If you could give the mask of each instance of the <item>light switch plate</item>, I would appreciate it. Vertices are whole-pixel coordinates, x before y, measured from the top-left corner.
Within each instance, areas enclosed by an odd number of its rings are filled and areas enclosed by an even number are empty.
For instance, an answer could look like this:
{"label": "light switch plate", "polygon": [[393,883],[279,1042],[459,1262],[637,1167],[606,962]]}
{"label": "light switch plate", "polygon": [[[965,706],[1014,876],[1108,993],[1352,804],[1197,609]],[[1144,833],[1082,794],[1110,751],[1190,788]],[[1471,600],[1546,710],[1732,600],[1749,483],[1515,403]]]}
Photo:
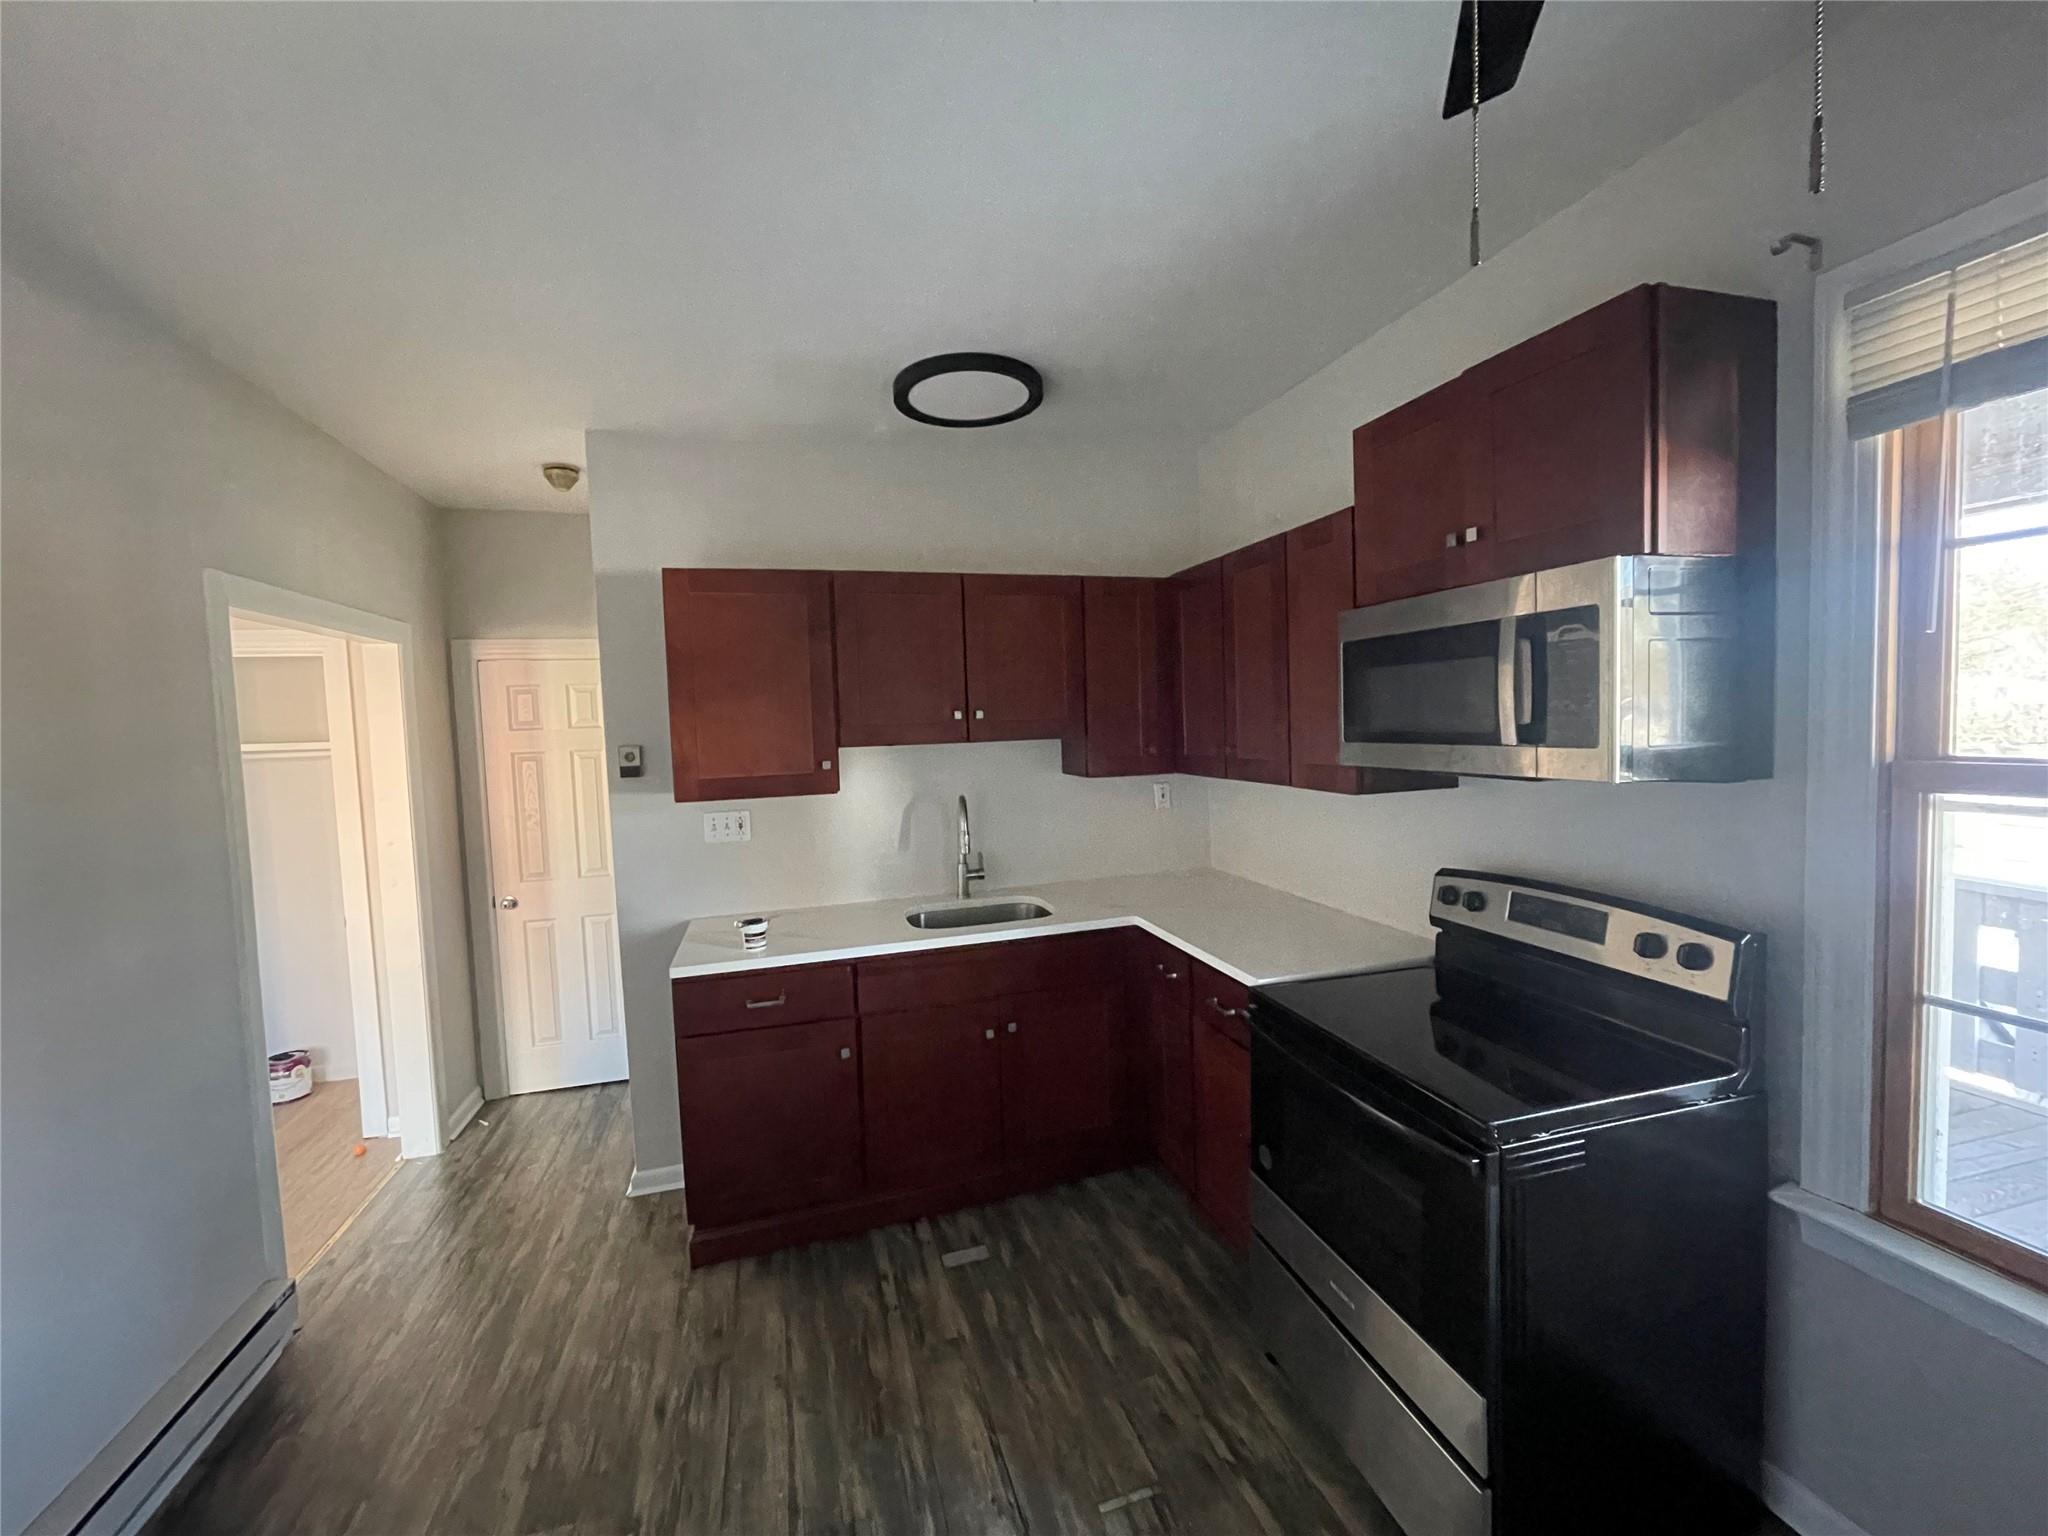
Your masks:
{"label": "light switch plate", "polygon": [[1165,811],[1171,809],[1171,787],[1169,782],[1159,781],[1153,784],[1153,801],[1154,809],[1158,811]]}
{"label": "light switch plate", "polygon": [[748,842],[751,836],[750,813],[744,810],[704,813],[704,839],[707,843]]}

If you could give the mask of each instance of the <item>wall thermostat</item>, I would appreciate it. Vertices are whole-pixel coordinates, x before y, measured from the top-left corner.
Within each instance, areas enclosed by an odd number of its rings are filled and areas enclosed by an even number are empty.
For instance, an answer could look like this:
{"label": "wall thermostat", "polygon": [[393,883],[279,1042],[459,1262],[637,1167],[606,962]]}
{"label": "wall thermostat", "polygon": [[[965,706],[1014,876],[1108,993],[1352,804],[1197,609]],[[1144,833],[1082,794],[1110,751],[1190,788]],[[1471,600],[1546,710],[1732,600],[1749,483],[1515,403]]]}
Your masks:
{"label": "wall thermostat", "polygon": [[636,744],[620,745],[617,749],[617,761],[619,776],[623,779],[641,777],[644,771],[644,763],[642,747]]}

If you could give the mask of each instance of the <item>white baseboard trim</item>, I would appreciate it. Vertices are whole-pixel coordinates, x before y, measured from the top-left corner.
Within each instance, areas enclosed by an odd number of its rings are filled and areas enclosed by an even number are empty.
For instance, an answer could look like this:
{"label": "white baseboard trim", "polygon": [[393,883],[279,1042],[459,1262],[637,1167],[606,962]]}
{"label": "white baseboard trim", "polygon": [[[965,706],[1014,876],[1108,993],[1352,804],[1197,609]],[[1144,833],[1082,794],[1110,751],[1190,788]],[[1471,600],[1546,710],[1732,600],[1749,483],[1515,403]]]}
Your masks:
{"label": "white baseboard trim", "polygon": [[681,1164],[650,1169],[635,1168],[629,1180],[627,1195],[631,1197],[678,1190],[684,1187],[683,1169]]}
{"label": "white baseboard trim", "polygon": [[453,1142],[479,1114],[484,1102],[481,1087],[473,1089],[456,1107],[449,1117],[444,1128],[444,1142]]}
{"label": "white baseboard trim", "polygon": [[1762,1467],[1762,1495],[1767,1508],[1801,1536],[1868,1536],[1867,1532],[1801,1482],[1769,1462]]}
{"label": "white baseboard trim", "polygon": [[271,1283],[252,1297],[52,1502],[25,1528],[33,1536],[129,1536],[143,1527],[276,1362],[297,1324],[296,1287]]}

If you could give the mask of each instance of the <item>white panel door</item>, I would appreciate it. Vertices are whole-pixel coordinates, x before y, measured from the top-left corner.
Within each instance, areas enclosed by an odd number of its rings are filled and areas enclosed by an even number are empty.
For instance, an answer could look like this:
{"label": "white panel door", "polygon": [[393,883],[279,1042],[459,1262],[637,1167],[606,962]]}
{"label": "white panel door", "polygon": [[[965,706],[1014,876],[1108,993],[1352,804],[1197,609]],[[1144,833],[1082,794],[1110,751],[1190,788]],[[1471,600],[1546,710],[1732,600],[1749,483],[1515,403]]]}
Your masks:
{"label": "white panel door", "polygon": [[627,1071],[598,661],[591,659],[493,659],[479,662],[477,675],[506,1087],[514,1094],[624,1079]]}

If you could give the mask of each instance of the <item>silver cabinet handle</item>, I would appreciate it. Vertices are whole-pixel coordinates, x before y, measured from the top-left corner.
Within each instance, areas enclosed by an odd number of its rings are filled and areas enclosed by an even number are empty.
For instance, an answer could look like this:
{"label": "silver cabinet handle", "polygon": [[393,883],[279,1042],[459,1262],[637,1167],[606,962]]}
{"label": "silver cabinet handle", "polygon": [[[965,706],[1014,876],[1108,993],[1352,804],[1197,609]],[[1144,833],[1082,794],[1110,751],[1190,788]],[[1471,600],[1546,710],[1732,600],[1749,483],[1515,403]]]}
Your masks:
{"label": "silver cabinet handle", "polygon": [[957,721],[964,719],[963,711],[959,709],[952,710],[952,718]]}
{"label": "silver cabinet handle", "polygon": [[498,904],[501,909],[508,910],[516,909],[519,905],[519,899],[515,897],[501,897]]}
{"label": "silver cabinet handle", "polygon": [[841,1047],[838,1053],[840,1060],[850,1060],[852,1055],[851,1047]]}
{"label": "silver cabinet handle", "polygon": [[977,720],[985,719],[985,709],[976,708],[974,712],[974,718]]}
{"label": "silver cabinet handle", "polygon": [[1462,532],[1462,542],[1468,544],[1479,542],[1483,531],[1477,526],[1469,526]]}
{"label": "silver cabinet handle", "polygon": [[743,1003],[745,1008],[751,1010],[773,1008],[783,1006],[787,1003],[787,993],[769,999],[753,1000],[747,1000]]}
{"label": "silver cabinet handle", "polygon": [[1018,1024],[1013,1021],[1006,1024],[1006,1031],[1010,1034],[1016,1034],[1018,1031]]}
{"label": "silver cabinet handle", "polygon": [[1207,999],[1208,1006],[1220,1015],[1226,1017],[1236,1017],[1240,1015],[1241,1009],[1223,1007],[1217,997],[1213,996]]}
{"label": "silver cabinet handle", "polygon": [[1181,973],[1177,971],[1169,970],[1164,963],[1155,963],[1155,969],[1162,978],[1170,981],[1180,979]]}
{"label": "silver cabinet handle", "polygon": [[991,1027],[984,1030],[985,1039],[992,1041],[996,1038],[996,1033],[995,1028]]}
{"label": "silver cabinet handle", "polygon": [[1453,549],[1457,547],[1459,543],[1459,535],[1455,532],[1445,534],[1444,544],[1447,549]]}

